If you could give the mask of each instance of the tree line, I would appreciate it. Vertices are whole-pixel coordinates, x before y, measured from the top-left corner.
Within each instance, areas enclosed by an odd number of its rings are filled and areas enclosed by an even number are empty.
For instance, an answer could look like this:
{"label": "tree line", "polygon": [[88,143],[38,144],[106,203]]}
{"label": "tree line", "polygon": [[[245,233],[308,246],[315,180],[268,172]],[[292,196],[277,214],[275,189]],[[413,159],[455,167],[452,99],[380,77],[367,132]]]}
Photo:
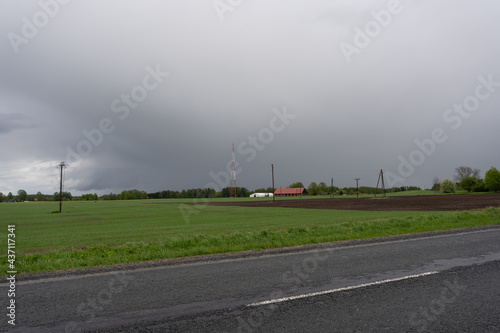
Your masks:
{"label": "tree line", "polygon": [[[328,195],[332,193],[335,195],[355,195],[359,190],[359,194],[374,194],[382,192],[381,188],[372,187],[364,186],[359,186],[359,188],[353,187],[345,187],[341,188],[336,186],[330,186],[323,182],[315,183],[317,182],[311,182],[308,187],[305,187],[302,182],[296,182],[289,185],[289,188],[306,188],[308,195]],[[412,186],[403,186],[401,187],[386,188],[385,191],[386,193],[406,191],[417,190],[421,189],[420,187]]]}
{"label": "tree line", "polygon": [[[221,188],[221,192],[211,188],[200,188],[190,189],[179,191],[161,191],[152,193],[148,193],[148,198],[153,199],[185,198],[209,198],[230,197],[231,191],[230,187]],[[244,187],[236,187],[237,197],[247,197],[256,191],[250,191]]]}
{"label": "tree line", "polygon": [[[120,193],[110,193],[99,196],[95,193],[84,194],[80,196],[74,196],[69,192],[63,192],[62,197],[64,201],[73,200],[94,201],[101,200],[127,200],[150,199],[171,199],[194,198],[211,198],[230,197],[232,191],[228,186],[219,191],[209,188],[201,188],[185,189],[181,191],[166,190],[150,193],[135,189],[129,190],[125,190]],[[500,192],[500,171],[493,166],[485,173],[485,177],[481,179],[481,171],[467,166],[461,166],[454,169],[453,180],[447,179],[440,181],[438,177],[434,177],[432,189],[437,192],[449,193],[453,193],[459,190],[463,190],[469,192]],[[356,194],[358,189],[355,187],[345,187],[341,188],[328,186],[325,182],[311,182],[307,188],[302,182],[295,182],[289,185],[290,188],[306,188],[309,195],[331,194],[338,195],[352,195]],[[48,195],[38,192],[35,194],[28,194],[25,190],[19,189],[16,196],[9,192],[6,196],[0,191],[0,202],[9,201],[60,201],[59,192],[56,192],[52,195]],[[273,193],[273,187],[261,188],[251,191],[244,187],[237,187],[237,197],[247,197],[254,193]],[[404,186],[385,189],[386,193],[416,190],[420,190],[420,187],[412,186]],[[381,193],[381,189],[373,187],[359,186],[359,194],[370,194]]]}
{"label": "tree line", "polygon": [[455,168],[453,179],[445,179],[441,182],[438,177],[435,177],[433,181],[433,185],[432,189],[436,192],[449,193],[454,193],[459,190],[463,190],[469,192],[486,192],[491,191],[496,192],[500,192],[500,171],[493,167],[492,167],[485,173],[485,177],[481,179],[481,172],[479,169],[466,166],[462,166]]}

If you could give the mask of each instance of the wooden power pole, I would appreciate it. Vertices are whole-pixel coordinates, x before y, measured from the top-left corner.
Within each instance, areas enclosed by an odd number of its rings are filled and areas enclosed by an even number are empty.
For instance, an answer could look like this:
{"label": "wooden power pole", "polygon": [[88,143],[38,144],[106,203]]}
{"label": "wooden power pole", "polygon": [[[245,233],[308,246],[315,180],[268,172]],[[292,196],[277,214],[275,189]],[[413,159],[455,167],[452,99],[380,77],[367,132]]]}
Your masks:
{"label": "wooden power pole", "polygon": [[357,198],[359,198],[359,191],[358,180],[359,182],[360,178],[355,178],[356,182],[356,186],[357,190],[356,192],[357,194]]}
{"label": "wooden power pole", "polygon": [[274,176],[274,166],[272,163],[272,180],[273,196],[273,204],[275,201],[275,191]]}
{"label": "wooden power pole", "polygon": [[63,212],[62,211],[62,198],[63,180],[63,169],[66,165],[66,163],[65,162],[61,162],[59,166],[60,168],[60,196],[59,209],[59,213]]}

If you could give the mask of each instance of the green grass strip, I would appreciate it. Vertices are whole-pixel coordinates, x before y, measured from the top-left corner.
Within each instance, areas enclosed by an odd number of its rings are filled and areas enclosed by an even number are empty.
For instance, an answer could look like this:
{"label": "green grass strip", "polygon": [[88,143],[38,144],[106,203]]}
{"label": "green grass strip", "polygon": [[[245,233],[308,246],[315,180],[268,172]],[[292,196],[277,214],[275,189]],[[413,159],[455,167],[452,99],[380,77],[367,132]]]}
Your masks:
{"label": "green grass strip", "polygon": [[[34,273],[137,262],[152,260],[210,254],[276,248],[310,244],[360,239],[461,228],[496,224],[500,224],[500,208],[491,208],[484,210],[471,212],[433,213],[422,215],[397,218],[386,218],[361,221],[348,220],[327,225],[297,226],[286,229],[272,230],[265,229],[260,231],[236,232],[215,235],[197,234],[193,236],[181,236],[156,242],[128,242],[123,245],[114,246],[104,245],[95,245],[86,249],[60,250],[46,253],[18,254],[16,261],[16,268],[19,273]],[[2,264],[7,267],[7,258],[2,256]]]}

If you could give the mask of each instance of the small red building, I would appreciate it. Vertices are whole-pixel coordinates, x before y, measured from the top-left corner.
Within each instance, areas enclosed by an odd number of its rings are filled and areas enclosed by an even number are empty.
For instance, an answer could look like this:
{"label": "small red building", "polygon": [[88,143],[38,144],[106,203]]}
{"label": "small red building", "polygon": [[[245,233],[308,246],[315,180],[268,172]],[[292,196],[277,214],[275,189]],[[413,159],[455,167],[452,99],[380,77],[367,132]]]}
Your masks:
{"label": "small red building", "polygon": [[308,194],[305,188],[281,188],[275,190],[274,194],[276,197],[291,196],[301,196],[306,195]]}

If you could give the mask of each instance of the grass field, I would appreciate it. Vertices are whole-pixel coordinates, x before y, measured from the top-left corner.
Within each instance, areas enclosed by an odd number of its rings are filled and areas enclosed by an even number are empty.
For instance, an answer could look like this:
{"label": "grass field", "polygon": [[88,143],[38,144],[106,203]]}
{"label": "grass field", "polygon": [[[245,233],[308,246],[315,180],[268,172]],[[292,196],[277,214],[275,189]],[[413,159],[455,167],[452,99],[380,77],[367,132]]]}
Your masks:
{"label": "grass field", "polygon": [[[0,237],[7,242],[7,225],[15,224],[16,228],[16,268],[19,273],[38,272],[105,265],[194,255],[270,248],[421,232],[494,224],[500,224],[500,209],[490,209],[474,212],[381,212],[316,210],[306,209],[203,206],[195,208],[184,204],[190,200],[141,200],[131,201],[63,202],[63,214],[50,213],[58,208],[58,202],[0,203]],[[7,245],[1,256],[3,267],[7,267]],[[190,219],[184,219],[187,210]]]}

